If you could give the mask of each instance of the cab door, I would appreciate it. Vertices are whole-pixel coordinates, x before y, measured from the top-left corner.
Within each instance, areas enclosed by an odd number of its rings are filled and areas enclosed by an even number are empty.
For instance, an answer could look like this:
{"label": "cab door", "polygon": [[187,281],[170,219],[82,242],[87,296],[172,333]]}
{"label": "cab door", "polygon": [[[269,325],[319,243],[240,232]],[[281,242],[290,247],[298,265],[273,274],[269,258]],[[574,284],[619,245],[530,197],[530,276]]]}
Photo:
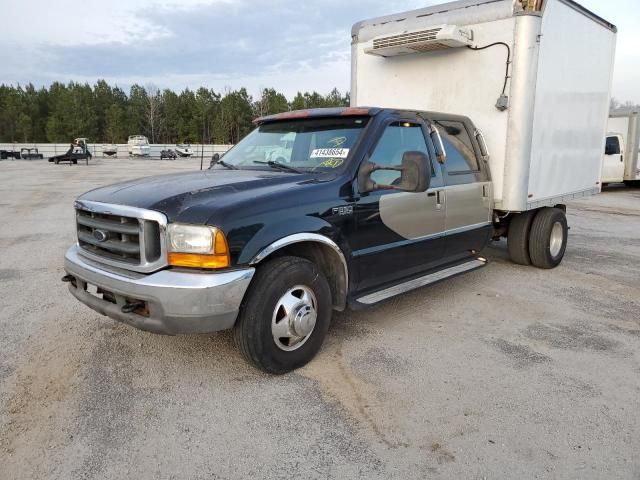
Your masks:
{"label": "cab door", "polygon": [[[358,275],[357,290],[364,291],[417,274],[439,264],[442,260],[444,249],[442,238],[445,226],[445,205],[442,199],[443,179],[440,165],[435,161],[428,144],[429,140],[425,134],[425,126],[421,119],[400,117],[385,122],[379,131],[378,140],[365,157],[371,162],[386,166],[399,166],[406,151],[421,151],[429,157],[431,165],[431,176],[430,187],[427,191],[418,193],[402,192],[391,189],[362,193],[355,204],[356,235],[352,244]],[[392,185],[400,179],[400,172],[380,170],[372,173],[371,179],[379,184]]]}
{"label": "cab door", "polygon": [[622,182],[624,178],[624,162],[623,147],[621,137],[618,135],[612,135],[607,137],[606,142],[604,159],[603,160],[602,176],[601,183],[607,183]]}
{"label": "cab door", "polygon": [[438,120],[436,125],[443,141],[446,153],[446,158],[443,169],[446,208],[445,231],[445,254],[448,262],[456,262],[473,257],[485,246],[492,229],[491,216],[492,187],[488,173],[479,162],[475,146],[471,139],[473,133],[465,122],[456,120]]}

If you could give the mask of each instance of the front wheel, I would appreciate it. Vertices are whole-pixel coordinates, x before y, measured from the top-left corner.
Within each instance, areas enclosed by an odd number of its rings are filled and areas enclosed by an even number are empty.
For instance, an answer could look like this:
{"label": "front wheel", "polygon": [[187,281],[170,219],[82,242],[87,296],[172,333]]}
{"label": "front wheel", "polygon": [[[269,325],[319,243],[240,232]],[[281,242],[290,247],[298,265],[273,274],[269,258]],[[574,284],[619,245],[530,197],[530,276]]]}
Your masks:
{"label": "front wheel", "polygon": [[568,228],[566,217],[564,212],[557,208],[544,208],[535,215],[532,223],[529,238],[529,251],[531,262],[535,267],[546,269],[550,269],[554,268],[560,264],[564,256],[567,244]]}
{"label": "front wheel", "polygon": [[260,267],[256,273],[241,309],[238,321],[234,327],[234,338],[241,352],[248,361],[261,370],[275,374],[282,374],[301,367],[310,361],[320,349],[329,327],[332,310],[331,294],[326,278],[314,263],[298,257],[279,257]]}

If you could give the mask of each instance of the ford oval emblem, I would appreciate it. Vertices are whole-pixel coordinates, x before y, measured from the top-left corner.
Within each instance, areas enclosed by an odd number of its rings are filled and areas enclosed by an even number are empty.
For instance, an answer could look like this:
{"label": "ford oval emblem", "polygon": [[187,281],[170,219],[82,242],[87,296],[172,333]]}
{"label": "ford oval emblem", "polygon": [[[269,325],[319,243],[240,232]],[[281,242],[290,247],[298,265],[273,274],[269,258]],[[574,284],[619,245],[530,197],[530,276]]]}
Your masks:
{"label": "ford oval emblem", "polygon": [[93,237],[99,242],[103,242],[107,240],[108,238],[108,232],[106,232],[102,230],[95,229],[93,232]]}

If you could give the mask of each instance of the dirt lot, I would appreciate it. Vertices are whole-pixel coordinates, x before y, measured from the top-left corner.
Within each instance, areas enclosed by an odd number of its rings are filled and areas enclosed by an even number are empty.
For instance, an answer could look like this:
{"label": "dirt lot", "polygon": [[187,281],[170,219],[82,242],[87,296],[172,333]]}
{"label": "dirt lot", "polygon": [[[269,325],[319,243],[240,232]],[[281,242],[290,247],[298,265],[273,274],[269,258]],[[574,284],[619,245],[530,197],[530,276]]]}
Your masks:
{"label": "dirt lot", "polygon": [[55,166],[42,162],[2,161],[0,169],[0,479],[154,479],[336,478],[397,479],[440,478],[640,478],[640,190],[612,188],[597,197],[572,203],[569,208],[570,242],[564,263],[553,272],[511,265],[503,242],[487,250],[489,267],[397,298],[368,310],[337,315],[321,354],[306,368],[279,378],[252,370],[239,356],[228,333],[195,337],[165,337],[141,332],[101,316],[75,301],[61,282],[64,250],[74,241],[73,198],[91,188],[126,178],[196,168],[196,161],[99,160],[88,166]]}

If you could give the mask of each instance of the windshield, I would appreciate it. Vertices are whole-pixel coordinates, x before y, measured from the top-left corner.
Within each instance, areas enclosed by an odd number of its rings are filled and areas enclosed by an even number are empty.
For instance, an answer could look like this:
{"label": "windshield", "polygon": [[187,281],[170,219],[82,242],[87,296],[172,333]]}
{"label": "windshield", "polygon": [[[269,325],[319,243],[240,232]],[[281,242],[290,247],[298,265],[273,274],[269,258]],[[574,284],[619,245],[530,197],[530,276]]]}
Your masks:
{"label": "windshield", "polygon": [[312,171],[337,169],[344,164],[350,152],[354,147],[369,119],[368,117],[339,117],[276,122],[262,125],[248,135],[223,157],[224,163],[240,168],[264,168],[264,165],[274,162],[297,170]]}

